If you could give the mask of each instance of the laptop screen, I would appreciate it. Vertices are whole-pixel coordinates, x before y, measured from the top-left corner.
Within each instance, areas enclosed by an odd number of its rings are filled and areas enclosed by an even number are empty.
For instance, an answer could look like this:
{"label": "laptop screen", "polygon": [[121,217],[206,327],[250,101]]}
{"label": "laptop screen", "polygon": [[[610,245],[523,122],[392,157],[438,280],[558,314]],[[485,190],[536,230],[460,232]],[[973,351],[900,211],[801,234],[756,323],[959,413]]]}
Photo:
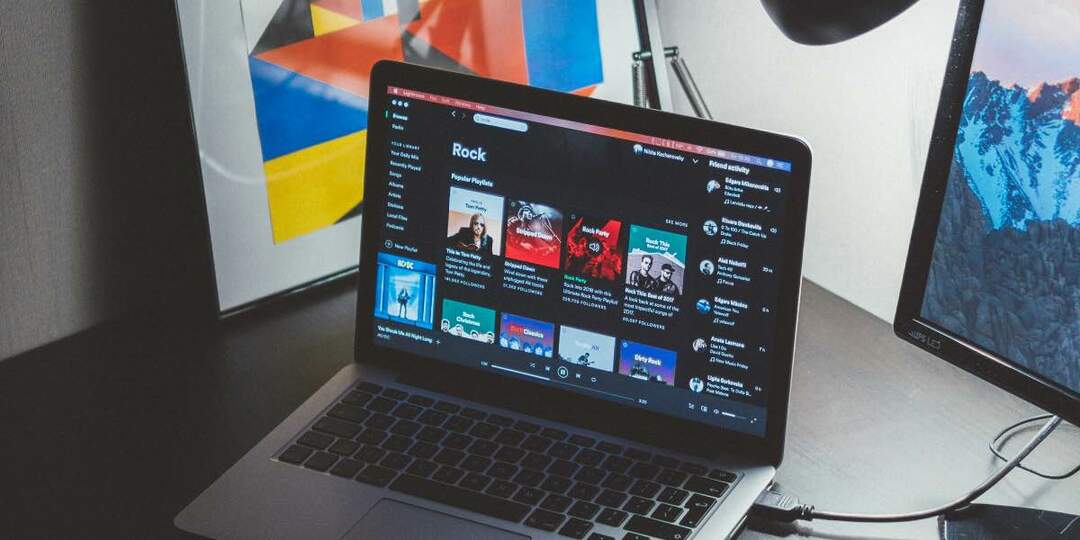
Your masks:
{"label": "laptop screen", "polygon": [[368,182],[386,182],[386,208],[367,208],[365,219],[381,219],[373,295],[373,342],[379,345],[757,436],[765,436],[768,394],[788,389],[769,389],[769,349],[775,341],[778,279],[784,269],[785,224],[792,164],[781,157],[748,155],[707,146],[708,141],[678,141],[484,104],[405,88],[388,87],[383,111],[389,127],[384,175],[369,176]]}

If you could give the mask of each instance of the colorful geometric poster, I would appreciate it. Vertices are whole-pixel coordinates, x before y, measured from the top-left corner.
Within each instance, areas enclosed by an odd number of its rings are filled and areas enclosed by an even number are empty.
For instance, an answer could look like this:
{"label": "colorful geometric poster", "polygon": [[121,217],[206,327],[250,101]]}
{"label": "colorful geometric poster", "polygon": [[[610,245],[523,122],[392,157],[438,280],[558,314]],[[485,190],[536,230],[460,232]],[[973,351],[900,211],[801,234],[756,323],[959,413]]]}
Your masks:
{"label": "colorful geometric poster", "polygon": [[675,297],[681,296],[684,281],[686,254],[686,236],[661,230],[631,224],[628,252],[628,269],[626,284],[639,289]]}
{"label": "colorful geometric poster", "polygon": [[616,338],[563,325],[560,329],[559,338],[559,356],[561,361],[612,373],[614,367],[615,347]]}
{"label": "colorful geometric poster", "polygon": [[460,337],[485,343],[495,343],[495,330],[496,320],[495,311],[490,309],[444,298],[442,306],[442,313],[440,325],[441,331]]}
{"label": "colorful geometric poster", "polygon": [[241,0],[259,141],[261,145],[273,242],[280,243],[312,233],[361,214],[362,205],[370,69],[380,59],[394,59],[589,96],[604,79],[596,0],[308,0]]}
{"label": "colorful geometric poster", "polygon": [[560,211],[552,207],[541,204],[522,201],[511,201],[506,222],[506,247],[505,254],[506,258],[558,269],[562,243],[561,234],[563,223],[563,216]]}
{"label": "colorful geometric poster", "polygon": [[500,255],[502,232],[503,198],[499,196],[455,187],[451,187],[448,206],[447,247],[464,251],[477,253],[481,255]]}
{"label": "colorful geometric poster", "polygon": [[640,380],[669,385],[673,385],[676,362],[676,352],[623,339],[620,349],[619,373]]}
{"label": "colorful geometric poster", "polygon": [[554,324],[512,314],[504,313],[501,318],[499,341],[501,347],[520,351],[542,357],[552,358],[554,349]]}
{"label": "colorful geometric poster", "polygon": [[375,317],[429,329],[433,328],[436,277],[436,266],[433,264],[379,252],[377,259],[377,265],[375,289]]}

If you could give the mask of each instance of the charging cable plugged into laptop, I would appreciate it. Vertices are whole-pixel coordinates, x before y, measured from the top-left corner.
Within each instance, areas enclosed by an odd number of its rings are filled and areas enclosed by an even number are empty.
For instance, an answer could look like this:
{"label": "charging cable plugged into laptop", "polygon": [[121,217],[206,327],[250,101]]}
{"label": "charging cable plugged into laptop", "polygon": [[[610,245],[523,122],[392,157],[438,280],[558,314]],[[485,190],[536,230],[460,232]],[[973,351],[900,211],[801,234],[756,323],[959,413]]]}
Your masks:
{"label": "charging cable plugged into laptop", "polygon": [[896,522],[915,521],[934,517],[966,507],[992,487],[1014,469],[1044,440],[1062,423],[1059,417],[1052,415],[1032,439],[1011,459],[999,470],[977,487],[956,501],[934,508],[921,511],[901,514],[853,514],[819,511],[812,505],[802,504],[795,496],[774,491],[772,486],[761,493],[750,510],[750,515],[777,522],[810,521],[815,519],[824,520],[858,522]]}

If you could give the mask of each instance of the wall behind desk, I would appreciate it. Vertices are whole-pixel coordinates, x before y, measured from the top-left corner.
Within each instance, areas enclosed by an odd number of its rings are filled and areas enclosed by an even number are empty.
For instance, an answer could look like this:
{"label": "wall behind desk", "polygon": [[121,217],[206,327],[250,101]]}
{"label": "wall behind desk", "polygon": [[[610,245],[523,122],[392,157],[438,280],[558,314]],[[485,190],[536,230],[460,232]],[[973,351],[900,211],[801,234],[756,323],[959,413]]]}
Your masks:
{"label": "wall behind desk", "polygon": [[[839,44],[816,47],[800,45],[788,40],[768,17],[759,0],[691,1],[661,2],[661,26],[665,44],[679,46],[716,120],[797,135],[810,142],[814,155],[804,272],[810,279],[889,322],[893,319],[917,198],[958,5],[958,0],[921,0],[904,13],[870,33]],[[689,114],[691,110],[677,87],[673,87],[677,110]]]}
{"label": "wall behind desk", "polygon": [[171,1],[148,2],[5,0],[0,25],[0,360],[117,317],[150,314],[167,322],[180,322],[205,312],[210,292],[204,221],[174,11]]}

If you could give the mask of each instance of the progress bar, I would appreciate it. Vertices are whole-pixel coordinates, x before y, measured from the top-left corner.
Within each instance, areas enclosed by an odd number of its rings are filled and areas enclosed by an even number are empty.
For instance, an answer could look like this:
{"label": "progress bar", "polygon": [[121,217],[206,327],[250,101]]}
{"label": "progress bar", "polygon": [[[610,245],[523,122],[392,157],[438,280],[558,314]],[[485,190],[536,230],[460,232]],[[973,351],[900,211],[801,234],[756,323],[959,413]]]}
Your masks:
{"label": "progress bar", "polygon": [[489,364],[493,368],[509,372],[550,382],[552,379],[545,377],[526,372],[505,367],[494,364]]}

